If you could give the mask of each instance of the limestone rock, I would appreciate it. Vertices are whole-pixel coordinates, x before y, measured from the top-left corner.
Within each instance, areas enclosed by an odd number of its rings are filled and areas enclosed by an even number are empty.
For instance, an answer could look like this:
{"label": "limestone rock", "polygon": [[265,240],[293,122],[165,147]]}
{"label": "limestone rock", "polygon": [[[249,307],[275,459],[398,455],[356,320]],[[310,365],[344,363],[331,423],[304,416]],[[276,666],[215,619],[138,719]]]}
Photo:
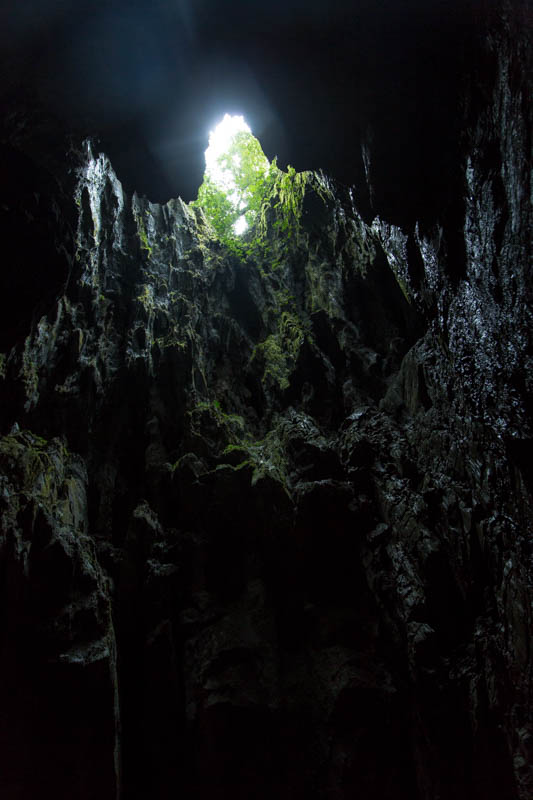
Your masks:
{"label": "limestone rock", "polygon": [[[87,143],[77,163],[77,184],[67,210],[75,221],[68,278],[2,361],[0,468],[2,631],[1,789],[6,797],[220,798],[485,800],[489,798],[527,800],[533,790],[531,676],[531,439],[531,207],[528,195],[528,128],[522,113],[527,82],[517,80],[510,28],[502,27],[498,39],[487,42],[496,71],[484,112],[469,116],[465,129],[461,231],[450,228],[447,216],[405,231],[377,217],[367,224],[355,208],[352,193],[318,172],[306,174],[301,219],[290,237],[282,235],[274,207],[267,211],[267,247],[244,258],[222,246],[202,213],[175,199],[162,206],[125,193],[108,159]],[[497,149],[497,167],[486,158]]]}

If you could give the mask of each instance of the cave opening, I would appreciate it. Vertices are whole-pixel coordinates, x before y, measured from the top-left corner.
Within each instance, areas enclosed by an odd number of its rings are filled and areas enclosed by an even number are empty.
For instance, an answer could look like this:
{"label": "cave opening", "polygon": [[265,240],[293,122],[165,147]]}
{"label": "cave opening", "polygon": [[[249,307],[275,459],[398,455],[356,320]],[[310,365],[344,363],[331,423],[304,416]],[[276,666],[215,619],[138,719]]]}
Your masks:
{"label": "cave opening", "polygon": [[227,113],[209,134],[209,143],[205,153],[205,170],[202,183],[199,188],[197,198],[193,204],[201,207],[218,234],[224,237],[242,235],[255,221],[269,182],[269,178],[275,165],[275,160],[271,163],[265,155],[258,139],[253,135],[250,127],[242,115],[231,115]]}
{"label": "cave opening", "polygon": [[[125,14],[101,16],[99,30],[67,20],[68,48],[50,47],[52,33],[40,45],[71,78],[76,107],[98,101],[99,119],[64,131],[21,96],[0,126],[0,166],[4,173],[0,219],[4,248],[0,325],[0,633],[1,661],[0,790],[5,797],[53,796],[59,800],[165,800],[180,795],[205,800],[433,800],[529,800],[533,795],[533,719],[530,703],[532,472],[528,455],[533,437],[531,245],[529,41],[508,0],[494,0],[494,15],[473,0],[471,28],[467,11],[414,1],[346,5],[285,0],[262,7],[236,0],[217,17],[215,2],[115,1]],[[191,10],[187,34],[171,33],[170,7]],[[28,58],[44,81],[46,62]],[[152,42],[140,36],[159,17]]]}

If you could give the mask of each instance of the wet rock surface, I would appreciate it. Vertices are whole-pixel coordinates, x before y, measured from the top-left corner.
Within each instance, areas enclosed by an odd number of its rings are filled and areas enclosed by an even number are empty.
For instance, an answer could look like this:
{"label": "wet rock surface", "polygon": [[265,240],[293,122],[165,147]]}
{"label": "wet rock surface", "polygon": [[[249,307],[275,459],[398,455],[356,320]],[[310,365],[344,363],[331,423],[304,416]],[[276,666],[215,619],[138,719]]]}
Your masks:
{"label": "wet rock surface", "polygon": [[[527,799],[533,792],[531,694],[531,404],[531,328],[529,154],[530,118],[524,114],[526,87],[511,32],[504,24],[486,49],[496,69],[482,109],[466,109],[460,232],[445,219],[404,231],[379,218],[364,222],[349,191],[320,174],[307,174],[300,227],[288,238],[281,235],[272,209],[265,257],[241,260],[221,247],[201,213],[176,199],[162,206],[125,194],[107,158],[85,145],[69,213],[78,218],[66,284],[20,342],[2,358],[0,474],[2,629],[1,787],[6,797],[169,798],[178,795],[215,798]],[[475,85],[467,96],[481,104]]]}

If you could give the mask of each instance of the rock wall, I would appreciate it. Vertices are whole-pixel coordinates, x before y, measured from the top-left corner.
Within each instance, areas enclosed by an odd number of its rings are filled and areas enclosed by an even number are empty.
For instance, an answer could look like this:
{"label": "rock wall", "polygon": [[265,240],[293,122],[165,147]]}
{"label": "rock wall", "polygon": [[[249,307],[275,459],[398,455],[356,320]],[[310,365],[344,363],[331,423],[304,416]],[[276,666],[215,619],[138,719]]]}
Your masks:
{"label": "rock wall", "polygon": [[466,95],[461,192],[452,213],[405,231],[378,218],[363,221],[354,194],[321,174],[307,173],[300,225],[287,236],[275,207],[268,214],[267,246],[261,257],[240,259],[216,242],[204,217],[177,199],[160,206],[125,194],[107,158],[86,146],[78,160],[74,194],[64,213],[75,221],[67,282],[24,340],[2,358],[0,474],[2,628],[0,785],[5,797],[105,798],[289,798],[445,800],[527,799],[533,791],[531,685],[531,427],[530,122],[522,54],[505,19],[497,38],[487,39],[487,59],[494,67],[490,91],[473,84]]}

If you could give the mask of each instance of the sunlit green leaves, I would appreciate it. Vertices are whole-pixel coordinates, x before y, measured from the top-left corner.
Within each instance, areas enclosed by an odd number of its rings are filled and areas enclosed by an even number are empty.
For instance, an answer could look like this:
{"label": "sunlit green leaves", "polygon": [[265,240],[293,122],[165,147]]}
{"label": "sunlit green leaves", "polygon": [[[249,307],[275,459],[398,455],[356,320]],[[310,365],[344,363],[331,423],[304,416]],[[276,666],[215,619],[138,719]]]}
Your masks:
{"label": "sunlit green leaves", "polygon": [[[224,149],[215,150],[215,157],[206,158],[207,165],[203,182],[199,189],[197,200],[192,204],[201,207],[218,235],[223,239],[235,237],[254,224],[267,191],[273,180],[275,164],[271,165],[264,153],[258,140],[246,129],[233,132],[224,139]],[[216,148],[215,130],[210,138],[210,148]]]}
{"label": "sunlit green leaves", "polygon": [[266,269],[276,269],[282,261],[282,252],[296,243],[299,229],[306,184],[310,173],[298,173],[290,165],[285,172],[278,168],[275,158],[271,164],[242,117],[225,116],[221,123],[211,132],[206,157],[206,168],[203,182],[199,189],[197,198],[191,205],[201,208],[218,238],[241,261],[252,257]]}

